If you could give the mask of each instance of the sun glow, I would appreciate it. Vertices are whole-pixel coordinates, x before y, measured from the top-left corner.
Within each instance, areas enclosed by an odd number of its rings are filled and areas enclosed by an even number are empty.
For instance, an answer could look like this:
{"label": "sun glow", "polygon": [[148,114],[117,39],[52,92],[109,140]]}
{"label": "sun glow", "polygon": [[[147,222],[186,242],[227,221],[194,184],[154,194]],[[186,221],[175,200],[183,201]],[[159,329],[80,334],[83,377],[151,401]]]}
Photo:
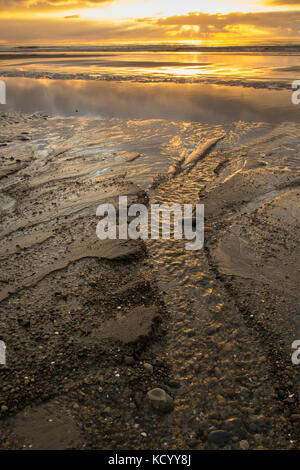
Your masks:
{"label": "sun glow", "polygon": [[[265,7],[262,2],[251,0],[241,2],[240,0],[211,0],[207,2],[196,0],[187,0],[183,2],[177,2],[173,0],[137,0],[125,1],[125,0],[117,3],[109,4],[104,7],[83,9],[79,11],[82,18],[89,19],[98,20],[106,18],[134,18],[157,17],[166,17],[176,15],[185,15],[191,12],[198,12],[211,14],[218,13],[225,14],[236,11],[242,12],[257,11],[264,11]],[[272,10],[278,10],[278,7],[273,7]]]}
{"label": "sun glow", "polygon": [[[209,14],[213,14],[217,13],[226,14],[233,12],[238,12],[242,13],[251,12],[259,12],[266,11],[266,5],[264,1],[256,0],[245,0],[242,2],[239,0],[211,0],[207,2],[196,0],[187,0],[180,2],[173,0],[117,0],[100,3],[96,8],[92,2],[88,8],[85,0],[77,2],[79,6],[75,7],[76,1],[68,2],[61,2],[56,4],[59,8],[55,6],[52,2],[49,2],[49,7],[40,9],[36,8],[32,10],[29,5],[27,8],[9,9],[0,11],[0,17],[7,18],[62,18],[69,16],[79,17],[82,19],[98,21],[109,19],[115,20],[129,18],[134,19],[151,17],[158,18],[180,15],[186,15],[192,12],[199,12]],[[267,10],[272,11],[282,10],[281,6],[272,6],[268,5]],[[284,9],[293,9],[292,5]]]}
{"label": "sun glow", "polygon": [[5,5],[0,1],[0,28],[2,35],[0,42],[23,40],[56,41],[92,43],[107,42],[136,42],[200,41],[209,42],[216,41],[233,44],[240,41],[281,40],[298,43],[300,10],[298,0],[236,0],[186,0],[182,3],[177,0],[18,0]]}

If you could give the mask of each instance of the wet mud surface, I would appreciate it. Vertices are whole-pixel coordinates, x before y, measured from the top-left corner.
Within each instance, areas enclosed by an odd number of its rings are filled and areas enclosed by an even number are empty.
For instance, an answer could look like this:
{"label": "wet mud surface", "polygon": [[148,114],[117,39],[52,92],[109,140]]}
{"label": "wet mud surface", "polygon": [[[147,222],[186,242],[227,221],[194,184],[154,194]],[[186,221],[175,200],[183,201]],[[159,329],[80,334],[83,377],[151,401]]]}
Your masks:
{"label": "wet mud surface", "polygon": [[[300,338],[299,303],[299,126],[294,123],[272,126],[268,124],[238,122],[228,126],[211,126],[184,122],[56,119],[37,114],[31,116],[12,114],[0,116],[0,217],[0,334],[7,347],[7,366],[0,366],[0,447],[7,449],[299,449],[299,367],[291,362],[291,343]],[[96,209],[99,204],[110,202],[117,205],[119,195],[126,195],[129,203],[205,204],[205,244],[201,251],[186,251],[185,240],[99,240],[96,236]],[[157,387],[164,389],[174,400],[174,411],[162,414],[151,409],[146,399],[147,391]]]}

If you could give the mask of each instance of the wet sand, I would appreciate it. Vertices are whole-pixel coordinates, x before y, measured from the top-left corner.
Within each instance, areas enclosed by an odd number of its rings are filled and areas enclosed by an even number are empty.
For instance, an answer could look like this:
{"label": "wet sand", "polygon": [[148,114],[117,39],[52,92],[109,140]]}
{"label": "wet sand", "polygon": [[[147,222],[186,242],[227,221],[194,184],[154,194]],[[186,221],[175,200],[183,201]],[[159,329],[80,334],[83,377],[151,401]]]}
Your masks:
{"label": "wet sand", "polygon": [[23,48],[16,48],[0,47],[0,68],[2,77],[10,77],[57,80],[84,80],[105,82],[166,83],[198,83],[216,85],[238,86],[247,88],[281,90],[291,90],[291,85],[297,75],[299,68],[299,46],[249,47],[200,47],[183,44],[118,45],[103,46],[74,46]]}
{"label": "wet sand", "polygon": [[[110,121],[110,132],[101,121],[52,118],[43,115],[2,114],[0,122],[0,201],[1,217],[0,240],[1,273],[0,284],[1,337],[7,344],[7,367],[1,367],[0,411],[1,448],[150,449],[299,449],[299,368],[291,363],[291,343],[300,338],[298,305],[299,213],[299,126],[294,123],[280,125],[235,123],[228,127],[154,121]],[[117,203],[118,195],[127,195],[130,203],[205,203],[205,250],[188,253],[184,248],[185,240],[110,241],[100,242],[96,236],[96,207],[103,202]],[[145,397],[147,392],[156,387],[163,388],[174,400],[174,411],[161,415],[150,409]],[[163,153],[154,165],[152,157],[159,147],[158,134],[164,140]],[[177,171],[168,173],[170,165]]]}
{"label": "wet sand", "polygon": [[[75,58],[86,58],[86,54],[73,53],[72,55],[65,53],[17,53],[19,52],[13,53],[2,53],[4,52],[0,53],[0,60],[4,60],[27,59],[32,59],[34,58],[39,59],[48,58],[46,59],[57,58],[68,58],[66,57]],[[90,57],[104,57],[108,55],[106,54],[95,54],[97,53],[90,55]]]}

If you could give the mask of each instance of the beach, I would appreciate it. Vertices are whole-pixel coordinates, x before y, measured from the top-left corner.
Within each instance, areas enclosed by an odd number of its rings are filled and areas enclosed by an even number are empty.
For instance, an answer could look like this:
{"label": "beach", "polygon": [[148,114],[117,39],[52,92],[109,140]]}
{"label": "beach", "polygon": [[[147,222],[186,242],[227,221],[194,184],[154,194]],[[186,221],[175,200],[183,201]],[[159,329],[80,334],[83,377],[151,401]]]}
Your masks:
{"label": "beach", "polygon": [[[120,58],[100,76],[57,71],[27,71],[27,65],[1,63],[12,60],[11,54],[0,62],[0,77],[13,93],[0,115],[0,255],[1,259],[0,284],[1,338],[7,346],[7,365],[1,368],[0,417],[1,449],[169,449],[173,450],[258,449],[299,449],[299,425],[300,369],[291,360],[293,342],[300,338],[299,298],[299,108],[291,103],[291,79],[295,71],[266,76],[265,72],[245,79],[245,71],[231,77],[213,75],[205,84],[199,75],[191,81],[182,70],[170,84],[164,72],[143,71],[158,65],[141,63],[132,81],[132,70],[120,79]],[[186,251],[185,240],[99,240],[96,235],[96,208],[107,202],[117,207],[119,196],[128,196],[128,204],[205,204],[205,238],[203,250]],[[146,394],[159,387],[172,398],[173,410],[162,414],[150,407]],[[288,69],[299,49],[288,50],[237,52],[244,55],[278,54],[287,58],[282,68]],[[68,52],[50,51],[56,60]],[[96,52],[117,55],[117,50]],[[178,57],[171,67],[180,67]]]}

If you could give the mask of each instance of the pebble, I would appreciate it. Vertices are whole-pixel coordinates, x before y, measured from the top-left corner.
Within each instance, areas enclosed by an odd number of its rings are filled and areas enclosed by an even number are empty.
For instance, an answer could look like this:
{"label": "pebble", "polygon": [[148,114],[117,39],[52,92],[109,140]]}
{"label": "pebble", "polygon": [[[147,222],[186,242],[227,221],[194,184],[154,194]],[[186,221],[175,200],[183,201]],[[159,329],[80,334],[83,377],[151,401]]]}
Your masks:
{"label": "pebble", "polygon": [[250,432],[254,433],[257,431],[257,427],[256,424],[252,422],[252,423],[249,424],[248,428]]}
{"label": "pebble", "polygon": [[131,366],[135,364],[135,361],[133,357],[127,356],[124,359],[124,363],[129,366]]}
{"label": "pebble", "polygon": [[205,433],[207,426],[206,427],[205,423],[201,423],[201,425],[200,423],[197,429],[196,434],[198,437],[202,437]]}
{"label": "pebble", "polygon": [[8,407],[6,405],[2,405],[1,407],[1,411],[3,412],[7,412],[8,411]]}
{"label": "pebble", "polygon": [[158,367],[163,367],[164,366],[164,362],[160,360],[157,359],[155,362],[155,365]]}
{"label": "pebble", "polygon": [[251,429],[252,429],[259,433],[264,432],[268,427],[268,420],[262,415],[260,415],[255,417],[249,427],[249,430],[251,425]]}
{"label": "pebble", "polygon": [[164,390],[159,388],[155,388],[148,392],[146,396],[146,399],[151,403],[152,407],[158,411],[164,412],[168,412],[172,411],[174,407],[174,403],[172,397],[169,396]]}
{"label": "pebble", "polygon": [[193,449],[197,447],[198,443],[199,442],[195,439],[194,439],[190,441],[188,445],[189,445],[189,447]]}
{"label": "pebble", "polygon": [[245,438],[247,435],[243,422],[238,418],[231,418],[227,420],[226,420],[224,424],[224,428],[227,432],[231,432],[233,435],[237,436],[241,439]]}
{"label": "pebble", "polygon": [[290,420],[293,422],[300,422],[300,414],[293,414],[290,416]]}
{"label": "pebble", "polygon": [[227,432],[223,430],[215,430],[211,432],[210,432],[208,436],[208,441],[219,446],[224,446],[230,439],[230,434]]}
{"label": "pebble", "polygon": [[229,342],[225,344],[224,349],[227,353],[228,352],[232,351],[232,347],[233,347],[231,343],[230,344]]}
{"label": "pebble", "polygon": [[144,363],[143,366],[146,371],[150,373],[153,373],[153,366],[149,363]]}
{"label": "pebble", "polygon": [[242,440],[242,442],[241,440],[239,444],[241,449],[242,450],[249,450],[250,447],[248,441],[246,440]]}
{"label": "pebble", "polygon": [[179,385],[181,384],[173,380],[171,380],[167,382],[167,386],[171,387],[169,388],[179,389],[181,385]]}
{"label": "pebble", "polygon": [[226,401],[222,395],[217,395],[216,400],[217,398],[217,400],[220,404],[224,404]]}

